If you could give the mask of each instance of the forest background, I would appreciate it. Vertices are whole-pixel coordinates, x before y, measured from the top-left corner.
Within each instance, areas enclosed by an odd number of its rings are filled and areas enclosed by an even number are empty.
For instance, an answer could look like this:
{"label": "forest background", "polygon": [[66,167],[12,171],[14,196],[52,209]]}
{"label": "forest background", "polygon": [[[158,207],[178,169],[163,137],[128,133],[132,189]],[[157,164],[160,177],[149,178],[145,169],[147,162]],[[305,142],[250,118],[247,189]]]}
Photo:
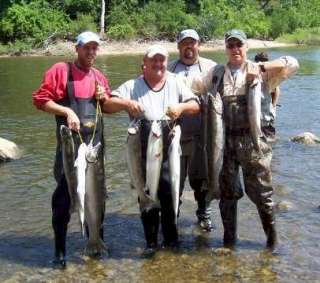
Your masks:
{"label": "forest background", "polygon": [[174,40],[178,31],[187,28],[195,28],[201,35],[203,41],[211,40],[215,38],[222,38],[225,31],[232,28],[239,28],[245,31],[249,37],[260,39],[278,39],[289,42],[296,43],[318,44],[320,40],[320,0],[241,0],[161,0],[23,0],[0,0],[0,54],[16,50],[27,50],[33,48],[41,48],[58,40],[73,40],[78,33],[85,30],[92,30],[100,33],[101,37],[107,40]]}

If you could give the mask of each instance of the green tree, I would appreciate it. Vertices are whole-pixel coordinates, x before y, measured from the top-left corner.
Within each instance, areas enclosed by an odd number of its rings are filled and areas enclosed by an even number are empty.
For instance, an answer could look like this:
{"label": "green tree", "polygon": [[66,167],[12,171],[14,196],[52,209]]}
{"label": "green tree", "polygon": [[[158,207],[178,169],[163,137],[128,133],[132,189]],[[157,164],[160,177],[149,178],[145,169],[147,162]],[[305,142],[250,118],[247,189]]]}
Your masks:
{"label": "green tree", "polygon": [[51,34],[55,32],[63,32],[68,29],[68,18],[60,11],[54,10],[46,1],[40,1],[38,2],[31,2],[27,4],[23,2],[20,4],[14,4],[7,9],[0,22],[0,37],[5,41],[9,41],[22,40],[31,41],[35,43],[39,43]]}

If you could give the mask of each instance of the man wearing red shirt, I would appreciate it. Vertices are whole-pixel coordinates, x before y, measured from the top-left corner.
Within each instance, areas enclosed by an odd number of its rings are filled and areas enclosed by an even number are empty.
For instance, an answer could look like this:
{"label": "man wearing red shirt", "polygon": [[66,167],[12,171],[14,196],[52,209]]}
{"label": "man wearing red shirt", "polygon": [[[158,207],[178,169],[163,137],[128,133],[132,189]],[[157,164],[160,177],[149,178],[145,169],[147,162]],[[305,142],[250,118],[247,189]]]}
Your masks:
{"label": "man wearing red shirt", "polygon": [[[57,125],[56,129],[57,145],[54,169],[54,176],[57,183],[57,187],[52,197],[52,223],[55,239],[55,254],[54,263],[59,265],[65,268],[66,240],[67,226],[70,219],[70,197],[68,191],[68,187],[63,169],[60,130],[61,125],[65,125],[72,129],[77,153],[77,148],[80,144],[79,135],[87,145],[94,135],[93,145],[101,142],[103,150],[98,158],[103,165],[104,152],[103,121],[101,115],[98,116],[96,130],[94,126],[96,122],[97,103],[100,103],[101,108],[104,112],[106,102],[111,92],[107,78],[99,71],[93,67],[100,41],[98,35],[89,31],[80,34],[77,38],[76,49],[77,57],[73,63],[66,63],[62,62],[54,65],[46,72],[42,83],[39,89],[33,93],[33,104],[39,109],[55,115]],[[103,236],[103,230],[101,230],[101,239]]]}

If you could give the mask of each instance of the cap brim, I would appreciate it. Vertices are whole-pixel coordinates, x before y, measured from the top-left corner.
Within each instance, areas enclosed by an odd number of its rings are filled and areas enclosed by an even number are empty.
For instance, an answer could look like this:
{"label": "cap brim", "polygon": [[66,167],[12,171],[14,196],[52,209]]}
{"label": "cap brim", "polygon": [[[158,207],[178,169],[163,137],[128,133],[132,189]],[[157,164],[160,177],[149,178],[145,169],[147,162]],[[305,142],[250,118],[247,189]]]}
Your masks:
{"label": "cap brim", "polygon": [[190,38],[196,41],[200,41],[198,40],[200,39],[193,36],[188,36],[190,35],[183,37],[178,40],[177,42],[179,43],[185,39],[188,38]]}
{"label": "cap brim", "polygon": [[224,41],[229,41],[231,39],[236,39],[243,43],[246,43],[246,40],[245,40],[240,36],[233,35],[231,36],[225,39],[227,40]]}
{"label": "cap brim", "polygon": [[149,52],[147,55],[148,58],[152,58],[156,55],[159,54],[157,55],[161,55],[165,57],[168,57],[168,54],[164,52]]}

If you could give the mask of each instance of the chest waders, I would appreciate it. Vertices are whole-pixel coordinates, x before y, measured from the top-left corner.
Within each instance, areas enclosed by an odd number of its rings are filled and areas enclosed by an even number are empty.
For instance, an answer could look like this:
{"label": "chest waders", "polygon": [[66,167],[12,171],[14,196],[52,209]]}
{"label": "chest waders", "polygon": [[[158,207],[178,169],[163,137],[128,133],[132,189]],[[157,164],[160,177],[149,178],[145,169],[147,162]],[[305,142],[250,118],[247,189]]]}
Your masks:
{"label": "chest waders", "polygon": [[[54,170],[54,175],[57,185],[52,197],[52,224],[54,232],[55,242],[55,260],[58,264],[65,265],[66,245],[67,226],[70,220],[70,199],[67,182],[63,171],[62,148],[60,133],[60,129],[61,125],[68,126],[66,117],[56,115],[56,135],[57,143]],[[70,108],[76,113],[80,120],[80,133],[83,140],[87,145],[93,136],[94,135],[93,145],[96,145],[99,141],[102,145],[102,149],[99,154],[98,159],[104,173],[104,148],[103,125],[103,120],[100,114],[98,118],[95,132],[94,133],[96,118],[96,112],[97,102],[94,96],[90,98],[79,98],[75,97],[74,88],[74,82],[72,74],[72,64],[68,62],[68,71],[66,91],[67,93],[66,97],[61,101],[57,103]],[[75,152],[77,156],[79,146],[81,143],[78,133],[73,132],[73,136],[75,147]],[[101,230],[101,237],[103,233]]]}
{"label": "chest waders", "polygon": [[[160,174],[158,193],[158,197],[160,202],[160,208],[154,208],[141,213],[141,220],[143,225],[146,242],[146,252],[153,252],[157,245],[158,233],[160,221],[161,218],[161,226],[164,240],[163,245],[174,247],[178,244],[178,233],[177,226],[175,223],[175,219],[171,191],[171,187],[169,171],[169,162],[168,151],[171,140],[170,131],[174,124],[167,121],[162,121],[161,124],[162,128],[163,148],[163,155],[162,166]],[[151,127],[152,121],[142,120],[142,125],[140,133],[141,141],[142,167],[144,172],[144,176],[146,176],[146,163],[148,142],[148,138]]]}
{"label": "chest waders", "polygon": [[224,92],[223,85],[223,76],[220,76],[217,87],[222,96],[224,107],[224,117],[226,128],[226,142],[223,166],[221,180],[221,199],[219,204],[224,230],[224,244],[227,246],[232,246],[236,243],[237,237],[237,205],[238,199],[242,197],[243,193],[236,184],[239,183],[239,168],[242,168],[245,190],[250,200],[254,202],[257,208],[267,239],[267,247],[273,249],[277,243],[274,216],[273,202],[271,197],[273,193],[273,189],[271,181],[271,171],[270,166],[272,155],[271,147],[267,144],[265,140],[261,138],[261,143],[263,143],[263,155],[257,158],[250,133],[250,129],[247,106],[247,93],[243,95],[229,95]]}

